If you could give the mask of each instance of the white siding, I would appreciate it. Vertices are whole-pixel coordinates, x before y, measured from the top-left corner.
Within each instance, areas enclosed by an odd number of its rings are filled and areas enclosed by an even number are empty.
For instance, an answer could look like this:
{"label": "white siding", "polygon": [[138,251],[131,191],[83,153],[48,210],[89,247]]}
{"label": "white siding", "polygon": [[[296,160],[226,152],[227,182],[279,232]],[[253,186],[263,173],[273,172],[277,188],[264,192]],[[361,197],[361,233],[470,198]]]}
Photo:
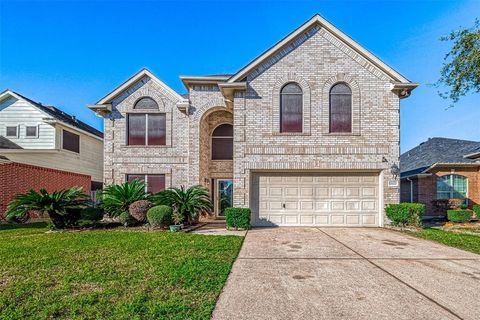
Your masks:
{"label": "white siding", "polygon": [[[19,100],[12,97],[0,102],[0,135],[6,137],[6,126],[17,126],[19,131],[18,137],[8,137],[8,139],[25,149],[55,149],[55,128],[43,121],[43,118],[48,117],[48,116],[35,107],[23,100]],[[26,137],[26,126],[38,126],[38,137]]]}
{"label": "white siding", "polygon": [[[1,152],[12,161],[22,163],[83,174],[90,175],[93,181],[103,182],[103,141],[94,138],[70,129],[68,130],[80,135],[80,153],[77,153],[62,149],[41,151],[15,150],[5,150]],[[61,132],[62,128],[58,128],[58,131]]]}

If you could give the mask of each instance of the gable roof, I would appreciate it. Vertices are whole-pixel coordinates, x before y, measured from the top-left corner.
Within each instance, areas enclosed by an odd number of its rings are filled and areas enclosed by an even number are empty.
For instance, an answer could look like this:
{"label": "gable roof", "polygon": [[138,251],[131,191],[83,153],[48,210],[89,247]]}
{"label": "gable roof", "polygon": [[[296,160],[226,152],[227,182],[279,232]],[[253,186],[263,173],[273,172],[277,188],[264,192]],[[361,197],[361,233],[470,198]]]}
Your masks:
{"label": "gable roof", "polygon": [[81,130],[96,136],[103,139],[103,133],[89,125],[80,120],[76,119],[76,117],[66,113],[63,111],[53,106],[45,106],[40,103],[30,99],[14,91],[8,89],[0,94],[0,97],[6,94],[13,96],[18,99],[22,99],[26,101],[43,112],[55,119],[63,123]]}
{"label": "gable roof", "polygon": [[430,168],[433,164],[474,164],[475,160],[469,159],[464,156],[480,148],[480,142],[447,138],[435,137],[436,138],[431,138],[412,149],[404,153],[400,157],[400,166],[402,176],[409,176],[415,174],[424,172]]}
{"label": "gable roof", "polygon": [[23,149],[22,147],[13,142],[7,138],[3,136],[0,135],[0,149]]}
{"label": "gable roof", "polygon": [[289,34],[269,49],[264,52],[239,71],[229,78],[228,83],[240,81],[259,65],[278,51],[283,47],[291,42],[300,35],[315,25],[319,25],[334,35],[353,50],[366,59],[386,74],[395,81],[405,84],[412,84],[411,82],[399,73],[390,67],[373,54],[360,45],[325,19],[318,14],[316,14],[310,19],[298,28]]}
{"label": "gable roof", "polygon": [[169,86],[162,81],[146,68],[143,68],[112,91],[102,98],[95,104],[100,105],[110,103],[116,97],[132,85],[141,79],[146,76],[150,78],[164,88],[174,99],[181,100],[183,99],[182,96],[175,91]]}

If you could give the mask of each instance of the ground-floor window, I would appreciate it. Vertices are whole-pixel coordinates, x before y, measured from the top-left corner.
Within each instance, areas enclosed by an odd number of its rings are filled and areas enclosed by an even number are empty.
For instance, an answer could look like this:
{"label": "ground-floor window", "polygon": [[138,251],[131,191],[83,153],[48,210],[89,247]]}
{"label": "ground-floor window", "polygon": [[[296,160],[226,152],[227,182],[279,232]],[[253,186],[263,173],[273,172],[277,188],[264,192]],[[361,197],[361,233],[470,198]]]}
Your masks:
{"label": "ground-floor window", "polygon": [[163,174],[127,174],[127,181],[130,182],[134,180],[136,180],[141,181],[145,183],[146,192],[152,193],[156,193],[161,191],[165,189],[165,175]]}
{"label": "ground-floor window", "polygon": [[468,178],[464,176],[453,174],[449,175],[443,176],[437,178],[437,199],[467,199],[468,195]]}

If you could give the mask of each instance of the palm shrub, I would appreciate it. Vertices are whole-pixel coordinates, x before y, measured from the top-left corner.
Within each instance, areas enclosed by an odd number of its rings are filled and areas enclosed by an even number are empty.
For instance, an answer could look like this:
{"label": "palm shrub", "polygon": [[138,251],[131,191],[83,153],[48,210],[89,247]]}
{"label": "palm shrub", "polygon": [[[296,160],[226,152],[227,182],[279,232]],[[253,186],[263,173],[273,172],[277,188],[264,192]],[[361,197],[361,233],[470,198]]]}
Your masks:
{"label": "palm shrub", "polygon": [[75,187],[49,193],[44,189],[37,191],[31,190],[26,193],[16,195],[14,199],[7,205],[7,220],[12,221],[23,222],[27,220],[30,212],[35,211],[39,212],[43,214],[48,214],[55,228],[62,228],[75,226],[80,218],[80,213],[86,202],[87,198],[81,187]]}
{"label": "palm shrub", "polygon": [[187,221],[191,223],[197,219],[201,213],[212,213],[213,207],[208,189],[202,186],[198,185],[186,189],[184,186],[177,188],[173,188],[167,189],[158,193],[153,196],[153,202],[157,205],[166,205],[171,207],[182,215],[185,221]]}
{"label": "palm shrub", "polygon": [[112,217],[118,217],[121,213],[129,211],[129,206],[133,203],[140,200],[148,200],[149,196],[145,191],[145,185],[142,181],[135,180],[131,182],[126,182],[122,184],[118,185],[111,185],[106,187],[102,192],[100,197],[101,201],[100,205],[102,206],[107,214]]}

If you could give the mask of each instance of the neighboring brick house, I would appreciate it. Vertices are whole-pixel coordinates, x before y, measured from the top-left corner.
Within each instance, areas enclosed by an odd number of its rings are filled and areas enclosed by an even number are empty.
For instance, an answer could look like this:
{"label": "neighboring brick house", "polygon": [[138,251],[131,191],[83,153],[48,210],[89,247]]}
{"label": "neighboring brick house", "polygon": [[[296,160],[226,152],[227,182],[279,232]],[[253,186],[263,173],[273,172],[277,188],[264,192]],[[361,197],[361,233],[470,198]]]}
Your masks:
{"label": "neighboring brick house", "polygon": [[11,90],[6,90],[0,94],[0,218],[5,213],[7,203],[17,194],[25,192],[31,189],[38,190],[45,187],[49,192],[81,185],[87,193],[102,186],[103,174],[103,133],[54,107],[42,105]]}
{"label": "neighboring brick house", "polygon": [[446,214],[435,206],[435,201],[441,199],[462,199],[471,207],[476,204],[480,203],[480,142],[443,138],[431,138],[416,147],[402,154],[400,158],[401,178],[401,202],[417,202],[426,204],[426,216],[441,216]]}
{"label": "neighboring brick house", "polygon": [[235,74],[208,76],[180,76],[188,91],[188,96],[182,97],[146,69],[142,70],[89,108],[105,118],[105,151],[104,184],[111,184],[136,179],[147,180],[147,190],[154,192],[172,186],[201,184],[211,190],[216,216],[222,216],[225,206],[251,207],[253,225],[300,225],[381,226],[384,222],[384,204],[399,202],[398,164],[399,160],[399,115],[400,99],[408,96],[416,86],[359,45],[317,14]]}

